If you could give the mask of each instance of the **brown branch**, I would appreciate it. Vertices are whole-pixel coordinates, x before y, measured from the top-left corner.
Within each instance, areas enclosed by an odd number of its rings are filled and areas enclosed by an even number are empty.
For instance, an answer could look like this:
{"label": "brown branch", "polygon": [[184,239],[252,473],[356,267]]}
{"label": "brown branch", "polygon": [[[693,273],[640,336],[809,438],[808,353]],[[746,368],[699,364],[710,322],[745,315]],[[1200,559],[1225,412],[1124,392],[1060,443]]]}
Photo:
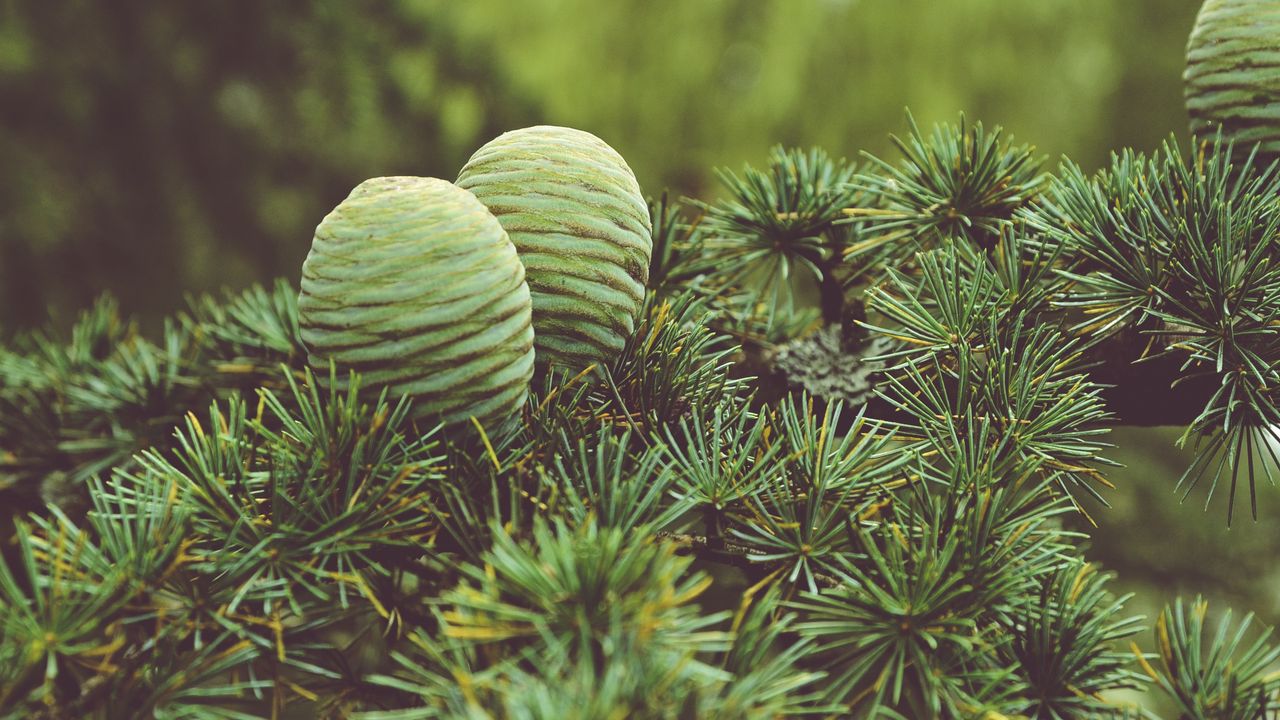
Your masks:
{"label": "brown branch", "polygon": [[[1091,380],[1104,386],[1101,395],[1113,417],[1110,424],[1121,426],[1187,426],[1202,412],[1218,381],[1210,374],[1191,377],[1183,370],[1181,356],[1144,357],[1148,336],[1118,336],[1087,349],[1084,359]],[[840,340],[843,335],[837,326],[830,325],[809,336],[777,348],[745,346],[739,372],[756,378],[757,399],[770,404],[793,392],[806,391],[812,396],[827,401],[843,400],[848,408],[866,406],[868,417],[890,420],[902,419],[897,411],[874,394],[879,372],[863,358],[883,352],[885,347],[851,348]]]}
{"label": "brown branch", "polygon": [[1091,349],[1088,360],[1094,364],[1090,371],[1091,380],[1105,386],[1102,396],[1115,418],[1113,424],[1135,426],[1188,425],[1202,412],[1219,380],[1210,374],[1191,377],[1182,369],[1183,358],[1175,356],[1142,359],[1146,338],[1116,337]]}

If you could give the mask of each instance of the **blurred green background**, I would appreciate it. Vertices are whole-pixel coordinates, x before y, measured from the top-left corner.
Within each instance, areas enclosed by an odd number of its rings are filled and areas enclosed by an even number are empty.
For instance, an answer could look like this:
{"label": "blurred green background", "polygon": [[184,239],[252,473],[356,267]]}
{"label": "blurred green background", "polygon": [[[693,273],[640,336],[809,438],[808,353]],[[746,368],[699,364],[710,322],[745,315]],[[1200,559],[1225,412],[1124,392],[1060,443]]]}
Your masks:
{"label": "blurred green background", "polygon": [[128,310],[154,317],[176,308],[185,294],[297,274],[316,224],[359,180],[388,173],[453,177],[474,149],[501,131],[535,123],[566,124],[593,131],[624,153],[648,193],[713,194],[712,166],[762,162],[772,143],[820,144],[836,155],[889,152],[888,134],[905,129],[904,107],[923,124],[967,116],[1002,125],[1054,161],[1063,153],[1092,168],[1122,144],[1148,148],[1185,125],[1180,86],[1182,52],[1197,3],[1192,0],[683,0],[454,0],[161,2],[157,0],[0,0],[0,328],[42,323],[52,309],[67,316],[109,288]]}
{"label": "blurred green background", "polygon": [[[0,0],[0,327],[8,331],[71,315],[105,289],[120,297],[124,308],[153,320],[180,306],[183,295],[285,276],[295,280],[315,225],[358,182],[373,175],[406,174],[452,177],[475,148],[504,130],[542,122],[575,126],[603,136],[629,160],[646,192],[714,196],[713,166],[762,162],[771,144],[822,145],[836,155],[889,154],[888,133],[904,131],[907,106],[922,125],[967,114],[1037,146],[1052,167],[1063,153],[1092,169],[1122,145],[1150,150],[1171,132],[1186,137],[1181,91],[1183,51],[1199,0],[521,0],[387,0],[376,2],[85,0]],[[1260,524],[1241,519],[1228,532],[1221,499],[1205,514],[1202,492],[1182,506],[1171,490],[1188,457],[1172,450],[1169,430],[1115,432],[1116,456],[1131,468],[1115,475],[1114,509],[1095,509],[1094,555],[1121,574],[1120,587],[1141,593],[1133,607],[1150,614],[1176,592],[1201,592],[1276,621],[1280,505],[1270,487],[1263,490]]]}

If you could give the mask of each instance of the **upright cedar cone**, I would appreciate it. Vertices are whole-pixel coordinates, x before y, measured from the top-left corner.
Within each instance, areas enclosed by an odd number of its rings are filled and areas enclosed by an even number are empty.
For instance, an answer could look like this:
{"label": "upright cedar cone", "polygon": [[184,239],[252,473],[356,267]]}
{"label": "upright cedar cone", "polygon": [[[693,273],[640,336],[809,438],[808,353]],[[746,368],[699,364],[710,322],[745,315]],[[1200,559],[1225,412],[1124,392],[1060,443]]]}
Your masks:
{"label": "upright cedar cone", "polygon": [[480,148],[462,169],[457,184],[473,193],[489,208],[509,234],[526,269],[532,299],[537,363],[541,366],[576,371],[618,355],[634,328],[644,297],[652,246],[650,216],[636,179],[622,157],[607,144],[590,133],[563,127],[538,126],[505,133]]}
{"label": "upright cedar cone", "polygon": [[382,176],[362,183],[318,225],[311,250],[303,266],[299,307],[302,338],[310,352],[309,362],[323,383],[328,381],[330,359],[337,364],[339,383],[345,383],[347,370],[359,372],[363,387],[375,392],[386,387],[392,396],[412,395],[415,417],[458,423],[471,417],[496,422],[520,408],[526,397],[533,370],[533,337],[530,294],[514,247],[495,218],[472,194],[442,179]]}
{"label": "upright cedar cone", "polygon": [[1237,151],[1247,152],[1261,142],[1260,154],[1268,160],[1280,156],[1280,0],[1208,0],[1202,5],[1188,43],[1186,71],[1184,75],[1186,100],[1193,135],[1212,136],[1221,127],[1225,139],[1234,141]]}

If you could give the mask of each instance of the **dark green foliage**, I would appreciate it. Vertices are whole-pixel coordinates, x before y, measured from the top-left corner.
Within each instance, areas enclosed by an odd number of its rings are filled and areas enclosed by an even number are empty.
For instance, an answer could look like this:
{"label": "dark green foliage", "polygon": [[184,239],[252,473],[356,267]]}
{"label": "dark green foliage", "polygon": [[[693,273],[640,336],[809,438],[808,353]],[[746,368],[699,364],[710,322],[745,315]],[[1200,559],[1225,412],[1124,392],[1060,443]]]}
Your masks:
{"label": "dark green foliage", "polygon": [[[282,362],[292,365],[300,364],[306,351],[300,340],[296,291],[288,281],[278,280],[270,290],[257,285],[238,295],[229,294],[220,301],[210,296],[199,297],[193,304],[192,312],[183,318],[191,332],[207,336],[205,342],[215,357],[262,365],[272,365]],[[242,370],[246,368],[227,367],[226,371]]]}
{"label": "dark green foliage", "polygon": [[934,243],[953,238],[964,239],[981,247],[990,248],[1012,221],[1016,211],[1035,200],[1045,179],[1031,148],[1004,141],[999,127],[987,132],[980,122],[969,126],[962,116],[959,125],[939,124],[926,138],[908,113],[910,133],[906,139],[892,138],[903,158],[899,166],[871,156],[879,173],[859,175],[856,185],[866,193],[872,204],[850,211],[856,219],[864,219],[871,237],[850,249],[852,256],[873,255],[875,268],[888,265],[890,259],[906,259],[923,243]]}
{"label": "dark green foliage", "polygon": [[1008,482],[1011,478],[980,470],[918,480],[903,490],[901,500],[875,512],[863,512],[861,525],[849,553],[841,555],[834,575],[840,582],[834,590],[805,594],[793,606],[808,611],[798,627],[803,635],[817,639],[827,667],[836,667],[829,696],[853,704],[862,717],[981,717],[984,710],[1012,713],[1022,707],[1022,697],[1033,697],[1013,674],[1016,667],[1005,654],[1027,612],[1033,589],[1061,563],[1068,538],[1052,528],[1051,519],[1065,509],[1059,502],[1046,501],[1044,484]]}
{"label": "dark green foliage", "polygon": [[1157,619],[1155,628],[1159,661],[1156,668],[1146,665],[1147,671],[1160,688],[1173,699],[1182,716],[1191,720],[1241,720],[1272,717],[1280,708],[1280,681],[1270,669],[1280,657],[1280,648],[1268,643],[1271,630],[1251,631],[1252,614],[1247,614],[1237,626],[1231,622],[1231,612],[1227,611],[1218,622],[1216,632],[1206,628],[1208,604],[1198,596],[1188,607],[1180,599],[1172,606],[1167,606]]}
{"label": "dark green foliage", "polygon": [[766,717],[782,715],[810,715],[827,711],[838,711],[838,706],[823,706],[820,696],[820,683],[826,678],[823,672],[807,672],[799,665],[812,650],[809,641],[793,637],[794,613],[778,613],[778,593],[771,591],[734,619],[735,636],[732,647],[723,656],[721,667],[736,678],[710,705],[707,711],[717,717]]}
{"label": "dark green foliage", "polygon": [[135,324],[120,315],[116,304],[106,297],[79,318],[66,339],[40,332],[20,337],[0,355],[0,473],[0,492],[14,502],[31,502],[37,497],[59,504],[82,502],[80,488],[92,475],[132,464],[135,452],[170,444],[172,430],[187,411],[205,406],[210,399],[250,392],[264,384],[277,385],[279,364],[299,365],[304,357],[297,331],[296,292],[282,281],[270,291],[257,287],[219,302],[205,296],[194,301],[191,312],[165,323],[159,344],[140,336]]}
{"label": "dark green foliage", "polygon": [[715,258],[737,258],[739,266],[755,265],[762,258],[770,257],[768,244],[780,255],[805,264],[816,273],[824,248],[823,235],[834,232],[832,225],[857,196],[849,187],[856,169],[844,160],[833,161],[824,150],[816,148],[805,151],[777,146],[771,150],[766,172],[745,166],[742,178],[724,168],[717,172],[731,197],[714,204],[704,204],[706,229],[715,240]]}
{"label": "dark green foliage", "polygon": [[[862,565],[845,560],[837,590],[822,594],[806,594],[792,606],[805,612],[807,619],[797,626],[803,636],[815,638],[825,666],[836,668],[828,692],[831,698],[855,706],[865,717],[966,717],[1002,698],[989,697],[990,682],[1009,671],[984,662],[1002,640],[980,624],[981,601],[1009,602],[999,591],[978,594],[966,581],[966,569],[958,555],[959,540],[942,540],[935,532],[923,537],[887,533],[883,546],[864,535],[861,544],[867,559]],[[1004,692],[1018,689],[1002,682]]]}
{"label": "dark green foliage", "polygon": [[685,573],[691,559],[676,557],[670,545],[656,544],[620,528],[604,528],[590,521],[573,530],[561,522],[551,526],[539,520],[532,528],[531,545],[525,546],[500,529],[495,529],[492,548],[484,556],[484,566],[463,566],[463,584],[441,596],[443,636],[479,646],[500,642],[502,655],[532,671],[553,646],[561,645],[574,661],[603,663],[618,632],[631,635],[626,641],[641,644],[645,651],[680,654],[685,649],[723,649],[729,637],[710,630],[722,617],[700,614],[692,602],[709,586],[710,579],[699,573]]}
{"label": "dark green foliage", "polygon": [[[1100,500],[1096,485],[1105,484],[1094,465],[1107,462],[1099,456],[1108,415],[1097,386],[1091,383],[1081,360],[1080,343],[1044,320],[1044,294],[1034,310],[1020,307],[1027,298],[1034,298],[1045,257],[1006,239],[993,260],[975,248],[955,243],[917,255],[918,275],[910,276],[888,270],[889,282],[868,292],[868,308],[893,323],[871,328],[901,342],[899,349],[886,355],[896,363],[886,370],[880,392],[888,403],[907,418],[900,431],[909,451],[920,453],[943,467],[965,467],[977,461],[1013,473],[1030,459],[1043,462],[1035,472],[1056,478],[1066,492],[1083,491]],[[1022,254],[1027,260],[1014,261],[1012,269],[995,262]]]}
{"label": "dark green foliage", "polygon": [[628,424],[654,428],[677,420],[688,413],[701,413],[718,403],[741,392],[745,385],[742,379],[731,377],[729,368],[735,348],[711,328],[705,304],[694,293],[684,292],[671,298],[650,294],[643,309],[635,331],[622,350],[607,366],[604,386],[595,392],[595,411]]}
{"label": "dark green foliage", "polygon": [[653,247],[648,273],[648,286],[660,293],[677,288],[696,274],[699,270],[693,266],[693,261],[702,255],[702,236],[696,220],[691,222],[684,217],[681,204],[668,198],[668,193],[664,192],[656,200],[648,199]]}
{"label": "dark green foliage", "polygon": [[1141,681],[1129,667],[1134,657],[1117,643],[1142,629],[1142,618],[1121,616],[1126,597],[1116,598],[1104,587],[1111,576],[1099,573],[1087,563],[1080,562],[1059,567],[1042,587],[1038,601],[1025,608],[1022,621],[1016,624],[1012,642],[1003,650],[1029,689],[1030,706],[1024,711],[1028,717],[1038,720],[1068,720],[1079,717],[1118,717],[1125,709],[1105,699],[1103,693],[1117,689],[1140,687]]}
{"label": "dark green foliage", "polygon": [[1052,242],[1079,259],[1077,269],[1061,269],[1061,274],[1075,285],[1066,297],[1058,299],[1059,306],[1079,308],[1088,315],[1074,330],[1102,340],[1130,324],[1141,326],[1148,321],[1150,311],[1161,301],[1153,289],[1157,286],[1167,254],[1163,246],[1146,238],[1139,229],[1143,211],[1144,195],[1149,193],[1151,167],[1146,157],[1128,150],[1112,156],[1110,165],[1090,179],[1076,164],[1065,160],[1057,177],[1052,179],[1040,206],[1024,214],[1030,224],[1045,232]]}
{"label": "dark green foliage", "polygon": [[[1083,537],[1064,528],[1089,497],[1106,502],[1105,434],[1126,410],[1100,378],[1111,367],[1172,357],[1214,383],[1192,402],[1192,435],[1208,433],[1201,463],[1250,474],[1274,406],[1279,280],[1275,277],[1275,174],[1231,165],[1222,146],[1188,161],[1171,146],[1152,158],[1121,152],[1109,170],[1090,178],[1069,164],[1043,195],[1028,154],[966,125],[903,144],[912,161],[874,183],[819,153],[776,151],[768,171],[727,177],[736,195],[692,220],[664,200],[653,203],[655,287],[623,351],[576,375],[550,371],[534,379],[527,403],[508,420],[438,428],[414,421],[409,400],[333,389],[304,369],[293,290],[286,284],[219,299],[201,298],[150,341],[104,299],[65,337],[29,334],[0,352],[0,493],[12,500],[0,563],[0,717],[366,718],[775,718],[781,716],[987,720],[1134,716],[1113,694],[1155,681],[1191,718],[1258,717],[1280,691],[1266,670],[1280,651],[1227,630],[1206,638],[1203,608],[1167,610],[1156,625],[1159,671],[1126,643],[1142,627],[1083,558]],[[773,284],[789,303],[840,307],[825,329],[831,369],[858,368],[867,391],[851,401],[775,387],[772,343],[812,324],[812,307],[764,317],[742,301],[744,287],[783,268],[802,268],[823,291],[815,297]],[[862,187],[890,212],[836,223]],[[855,237],[886,239],[873,254],[846,253]],[[959,213],[931,207],[949,192]]]}
{"label": "dark green foliage", "polygon": [[693,508],[718,514],[728,511],[743,511],[745,501],[759,493],[771,475],[780,472],[782,445],[767,440],[769,423],[744,407],[719,404],[709,412],[696,414],[665,430],[666,442],[659,447],[673,476],[678,497]]}
{"label": "dark green foliage", "polygon": [[719,288],[741,299],[743,316],[759,319],[769,330],[798,311],[797,288],[823,286],[823,311],[826,321],[839,321],[842,304],[838,268],[851,233],[848,225],[836,225],[845,208],[855,205],[860,194],[850,184],[857,168],[843,160],[834,161],[821,149],[805,151],[778,146],[773,149],[765,172],[746,166],[741,177],[724,168],[717,173],[730,196],[714,204],[700,203],[705,213],[701,226],[703,262]]}
{"label": "dark green foliage", "polygon": [[[886,282],[867,290],[868,308],[894,323],[893,328],[868,324],[869,328],[905,343],[901,353],[928,356],[952,353],[959,349],[981,344],[987,330],[998,315],[1002,298],[997,276],[977,252],[955,244],[950,244],[941,249],[919,253],[916,257],[917,273],[909,276],[890,268],[884,269]],[[963,276],[965,283],[955,282]]]}
{"label": "dark green foliage", "polygon": [[1181,362],[1180,385],[1192,386],[1199,381],[1212,388],[1180,442],[1196,446],[1197,459],[1181,480],[1188,494],[1200,483],[1208,484],[1207,503],[1221,481],[1229,482],[1228,517],[1233,513],[1238,480],[1243,476],[1248,481],[1252,514],[1257,517],[1255,477],[1260,471],[1269,478],[1279,464],[1274,450],[1280,358],[1276,329],[1280,313],[1280,203],[1280,174],[1275,166],[1261,167],[1250,154],[1241,157],[1219,139],[1204,144],[1189,158],[1170,140],[1151,158],[1127,152],[1113,156],[1111,166],[1091,179],[1069,163],[1052,185],[1046,203],[1027,215],[1074,263],[1059,272],[1070,284],[1057,304],[1084,314],[1073,330],[1092,344],[1114,338],[1135,347],[1127,353],[1136,361],[1169,357]]}
{"label": "dark green foliage", "polygon": [[1032,329],[1018,332],[1009,340],[993,339],[984,354],[962,349],[952,365],[941,359],[907,360],[899,372],[887,375],[885,400],[915,420],[902,424],[901,439],[907,441],[906,450],[931,458],[941,468],[961,468],[984,464],[1013,473],[1035,460],[1037,474],[1054,477],[1068,493],[1083,491],[1102,501],[1095,484],[1104,484],[1094,465],[1107,462],[1100,456],[1106,411],[1097,390],[1073,362],[1070,343],[1055,345],[1052,331]]}
{"label": "dark green foliage", "polygon": [[553,467],[538,467],[551,488],[549,495],[562,498],[559,502],[565,515],[577,525],[594,523],[603,528],[641,534],[665,530],[679,519],[683,507],[665,503],[665,497],[671,490],[674,475],[662,464],[659,448],[651,447],[635,452],[631,431],[625,430],[619,434],[608,426],[601,426],[594,436],[573,440],[566,436],[558,443],[564,454],[554,458]]}
{"label": "dark green foliage", "polygon": [[753,497],[743,528],[731,530],[738,540],[753,551],[752,560],[774,563],[781,583],[817,593],[819,576],[836,573],[841,556],[849,552],[858,514],[900,480],[895,476],[898,464],[882,457],[891,437],[882,428],[856,417],[848,427],[840,403],[829,405],[823,413],[816,412],[812,399],[802,396],[784,403],[771,421],[772,435],[781,439],[781,460],[773,470],[763,474],[764,481]]}
{"label": "dark green foliage", "polygon": [[439,636],[411,636],[410,654],[398,656],[399,670],[373,681],[415,693],[428,707],[395,717],[448,717],[455,713],[532,718],[609,716],[624,710],[629,717],[666,718],[683,707],[697,707],[697,694],[717,688],[733,677],[695,658],[695,653],[727,650],[731,636],[714,628],[725,616],[700,613],[693,601],[710,585],[710,578],[687,571],[689,559],[675,556],[672,548],[621,528],[603,528],[590,520],[574,529],[559,521],[552,525],[536,520],[528,544],[516,540],[500,528],[493,528],[493,543],[480,565],[462,565],[463,583],[439,598]]}
{"label": "dark green foliage", "polygon": [[[328,666],[332,648],[315,640],[339,629],[392,620],[395,607],[385,589],[399,569],[384,560],[398,548],[420,545],[433,531],[420,521],[439,477],[432,471],[434,440],[402,435],[406,407],[356,405],[356,394],[320,396],[310,381],[306,391],[291,380],[286,401],[265,389],[253,416],[238,397],[211,408],[207,425],[190,415],[171,458],[152,450],[136,457],[136,470],[117,469],[112,480],[89,483],[91,508],[81,526],[59,510],[18,533],[21,562],[0,568],[0,579],[9,598],[0,617],[5,647],[21,648],[5,686],[9,707],[22,708],[26,699],[72,708],[84,703],[132,701],[129,712],[232,718],[236,701],[274,686],[274,702],[283,703],[295,677],[313,676],[320,682],[337,680]],[[150,669],[152,661],[174,670],[171,677]],[[34,606],[22,599],[26,591],[37,594]],[[249,680],[234,679],[251,668]]]}
{"label": "dark green foliage", "polygon": [[1208,494],[1210,498],[1223,470],[1230,472],[1229,513],[1234,507],[1237,479],[1242,473],[1248,476],[1252,516],[1258,517],[1254,485],[1255,458],[1269,479],[1280,463],[1270,442],[1280,439],[1273,427],[1280,419],[1280,346],[1275,329],[1280,321],[1280,176],[1275,165],[1259,170],[1249,157],[1238,166],[1230,163],[1231,149],[1218,143],[1201,156],[1187,160],[1170,145],[1163,154],[1164,192],[1153,195],[1153,217],[1158,218],[1170,255],[1168,279],[1159,289],[1165,302],[1152,314],[1163,323],[1157,334],[1167,343],[1167,352],[1183,358],[1187,377],[1206,375],[1216,380],[1217,388],[1182,440],[1197,436],[1198,461],[1184,477],[1189,491],[1217,460]]}

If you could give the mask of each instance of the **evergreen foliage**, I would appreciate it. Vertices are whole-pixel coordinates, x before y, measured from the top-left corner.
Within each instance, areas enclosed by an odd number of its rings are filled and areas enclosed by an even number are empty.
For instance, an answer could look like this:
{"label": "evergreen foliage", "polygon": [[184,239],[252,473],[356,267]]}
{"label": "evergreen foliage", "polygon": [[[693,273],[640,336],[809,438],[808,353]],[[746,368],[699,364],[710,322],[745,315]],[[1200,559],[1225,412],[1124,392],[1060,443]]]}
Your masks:
{"label": "evergreen foliage", "polygon": [[[415,419],[408,399],[360,394],[358,375],[317,383],[300,342],[294,292],[287,284],[194,303],[149,341],[105,299],[85,314],[67,339],[37,332],[0,352],[0,490],[9,523],[0,570],[0,717],[719,718],[1083,718],[1148,716],[1119,692],[1150,687],[1169,695],[1186,719],[1251,718],[1275,714],[1280,690],[1268,672],[1280,649],[1227,615],[1210,637],[1204,604],[1175,602],[1155,621],[1156,657],[1129,648],[1145,621],[1129,615],[1062,518],[1107,495],[1106,430],[1127,419],[1104,371],[1172,356],[1176,367],[1210,380],[1202,395],[1165,386],[1170,403],[1189,407],[1188,441],[1204,438],[1188,484],[1270,474],[1280,341],[1276,174],[1212,142],[1187,158],[1172,142],[1151,158],[1125,151],[1092,178],[1069,163],[1052,179],[1001,133],[963,122],[909,135],[900,165],[876,159],[862,172],[819,151],[775,150],[767,169],[722,174],[730,195],[720,203],[653,201],[653,286],[623,352],[575,376],[551,370],[535,380],[524,408],[507,422],[440,428]],[[751,374],[750,353],[796,339],[823,318],[839,330],[841,357],[879,363],[868,402],[770,388],[776,377]],[[743,295],[766,286],[774,309],[816,303],[792,278],[794,268],[818,286],[820,313],[761,314]]]}

